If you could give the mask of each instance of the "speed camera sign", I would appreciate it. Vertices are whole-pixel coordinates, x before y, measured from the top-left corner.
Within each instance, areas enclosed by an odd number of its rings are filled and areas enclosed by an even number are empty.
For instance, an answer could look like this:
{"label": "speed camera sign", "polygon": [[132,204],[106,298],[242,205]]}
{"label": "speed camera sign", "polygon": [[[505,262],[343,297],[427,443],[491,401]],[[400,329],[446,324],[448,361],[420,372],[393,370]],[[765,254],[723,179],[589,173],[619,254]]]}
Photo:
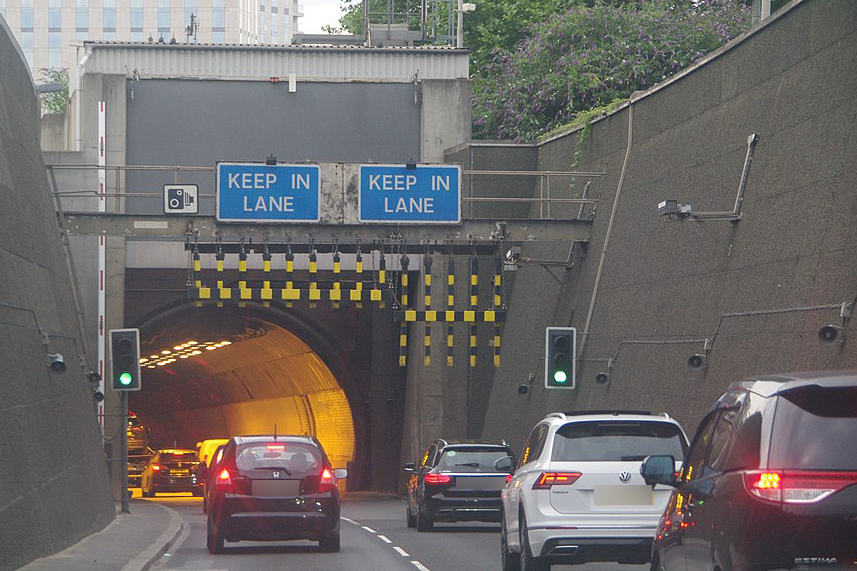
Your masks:
{"label": "speed camera sign", "polygon": [[199,206],[198,201],[198,189],[197,185],[164,185],[164,214],[176,213],[181,214],[197,214]]}

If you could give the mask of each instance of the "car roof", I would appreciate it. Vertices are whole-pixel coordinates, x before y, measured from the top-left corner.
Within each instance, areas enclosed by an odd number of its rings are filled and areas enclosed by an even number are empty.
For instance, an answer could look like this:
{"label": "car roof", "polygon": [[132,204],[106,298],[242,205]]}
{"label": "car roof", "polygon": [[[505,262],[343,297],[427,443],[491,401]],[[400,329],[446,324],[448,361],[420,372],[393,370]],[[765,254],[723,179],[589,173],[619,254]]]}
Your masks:
{"label": "car roof", "polygon": [[834,387],[857,386],[857,371],[851,370],[837,370],[833,371],[807,371],[766,375],[746,379],[733,384],[719,400],[723,400],[728,395],[737,391],[750,391],[764,397],[768,397],[797,388],[808,386]]}
{"label": "car roof", "polygon": [[298,442],[307,444],[318,445],[313,436],[299,435],[251,435],[249,436],[234,436],[233,439],[237,445],[254,443],[275,441],[292,442]]}
{"label": "car roof", "polygon": [[445,440],[441,439],[436,442],[442,447],[451,447],[453,446],[457,448],[478,447],[482,448],[487,447],[508,448],[508,444],[504,441],[496,441],[458,440]]}
{"label": "car roof", "polygon": [[557,412],[546,415],[543,421],[548,421],[554,423],[560,423],[584,421],[625,421],[632,420],[636,421],[661,422],[666,422],[677,424],[677,422],[665,413],[660,413],[656,415],[646,411],[630,410],[590,410],[586,411]]}

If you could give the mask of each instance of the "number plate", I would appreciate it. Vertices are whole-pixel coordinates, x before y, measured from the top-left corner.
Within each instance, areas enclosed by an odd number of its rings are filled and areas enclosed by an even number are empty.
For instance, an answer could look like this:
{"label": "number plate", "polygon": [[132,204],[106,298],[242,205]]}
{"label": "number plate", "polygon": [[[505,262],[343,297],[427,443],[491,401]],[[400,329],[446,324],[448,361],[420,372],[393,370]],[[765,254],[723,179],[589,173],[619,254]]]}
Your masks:
{"label": "number plate", "polygon": [[300,480],[296,479],[288,480],[252,480],[252,495],[258,497],[294,497],[299,495],[300,489]]}
{"label": "number plate", "polygon": [[651,487],[647,485],[598,485],[594,487],[594,504],[598,506],[632,506],[653,505],[653,491]]}
{"label": "number plate", "polygon": [[454,489],[461,490],[500,490],[504,488],[506,484],[506,480],[505,475],[498,477],[478,477],[456,476],[455,479]]}

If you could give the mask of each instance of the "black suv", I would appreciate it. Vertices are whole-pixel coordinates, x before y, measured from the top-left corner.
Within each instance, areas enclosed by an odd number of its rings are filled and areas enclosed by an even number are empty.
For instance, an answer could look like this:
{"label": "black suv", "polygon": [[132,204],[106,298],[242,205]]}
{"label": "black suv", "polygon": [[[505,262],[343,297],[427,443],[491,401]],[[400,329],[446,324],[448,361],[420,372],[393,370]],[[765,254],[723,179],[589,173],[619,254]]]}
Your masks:
{"label": "black suv", "polygon": [[159,492],[190,492],[195,496],[201,496],[203,491],[201,484],[196,475],[196,470],[199,460],[196,451],[179,449],[164,449],[157,452],[147,464],[140,477],[141,496],[146,497],[153,497]]}
{"label": "black suv", "polygon": [[659,571],[733,570],[787,567],[817,562],[852,563],[857,557],[857,371],[782,374],[755,378],[732,385],[702,421],[680,473],[675,476],[672,456],[649,456],[640,470],[648,484],[666,483],[676,488],[661,519],[654,542],[652,569]]}
{"label": "black suv", "polygon": [[333,469],[320,443],[314,436],[233,436],[224,447],[222,457],[209,476],[207,543],[210,553],[222,553],[225,541],[233,542],[241,540],[266,541],[305,539],[318,541],[322,551],[340,551],[340,497],[336,481],[347,476],[346,469]]}
{"label": "black suv", "polygon": [[426,449],[419,464],[411,463],[405,464],[404,469],[411,474],[408,484],[406,515],[408,527],[415,527],[420,531],[431,531],[435,521],[473,521],[500,522],[500,493],[510,478],[515,462],[512,451],[505,442],[448,441],[440,439],[434,442]]}

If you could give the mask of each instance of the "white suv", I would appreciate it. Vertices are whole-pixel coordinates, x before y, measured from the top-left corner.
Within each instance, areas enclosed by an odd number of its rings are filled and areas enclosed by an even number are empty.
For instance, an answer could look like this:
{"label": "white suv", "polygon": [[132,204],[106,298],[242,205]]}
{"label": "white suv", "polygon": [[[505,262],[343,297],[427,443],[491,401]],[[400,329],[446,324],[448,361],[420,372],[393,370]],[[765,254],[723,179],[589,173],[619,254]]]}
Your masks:
{"label": "white suv", "polygon": [[686,436],[679,424],[665,414],[657,415],[636,411],[578,411],[569,413],[552,413],[537,424],[525,444],[517,469],[501,495],[502,518],[501,551],[504,571],[548,570],[553,563],[579,563],[591,561],[607,561],[623,563],[644,563],[649,561],[655,531],[673,489],[663,485],[647,486],[640,473],[641,462],[649,455],[666,454],[674,456],[678,472],[688,447]]}

